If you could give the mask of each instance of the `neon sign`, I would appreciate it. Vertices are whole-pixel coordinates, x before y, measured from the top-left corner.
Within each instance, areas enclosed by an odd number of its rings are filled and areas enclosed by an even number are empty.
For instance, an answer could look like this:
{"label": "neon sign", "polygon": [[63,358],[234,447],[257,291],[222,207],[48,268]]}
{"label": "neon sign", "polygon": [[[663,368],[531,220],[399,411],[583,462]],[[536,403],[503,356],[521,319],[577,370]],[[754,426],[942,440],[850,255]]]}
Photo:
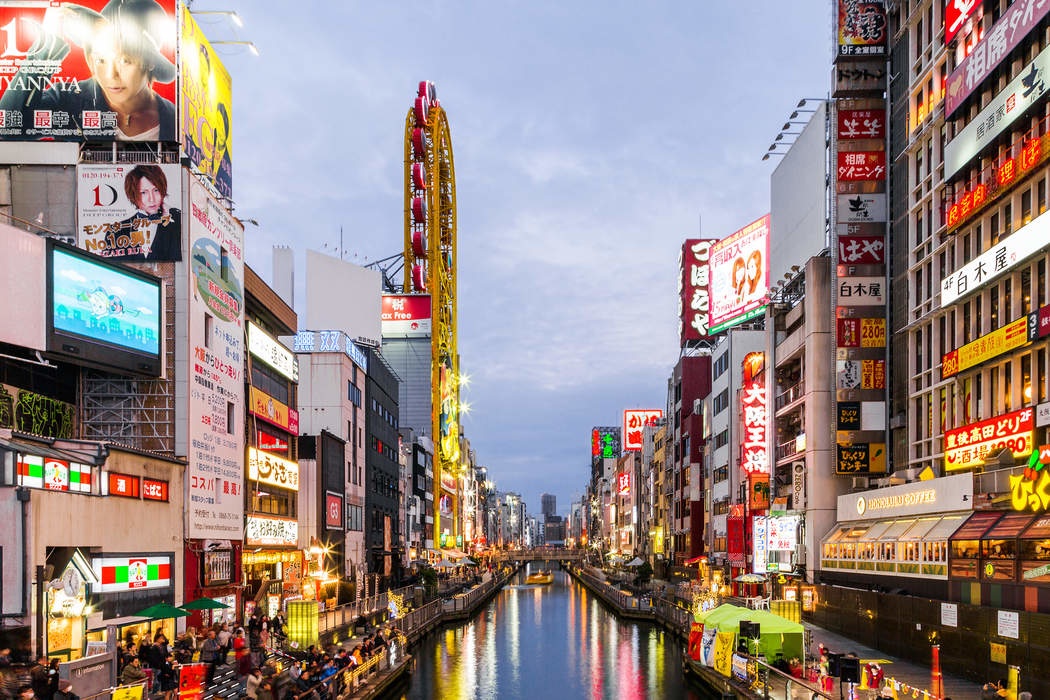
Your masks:
{"label": "neon sign", "polygon": [[752,352],[745,356],[743,364],[743,382],[741,392],[743,427],[743,439],[741,443],[741,468],[748,474],[769,472],[769,463],[767,443],[767,400],[765,384],[765,358],[763,352]]}

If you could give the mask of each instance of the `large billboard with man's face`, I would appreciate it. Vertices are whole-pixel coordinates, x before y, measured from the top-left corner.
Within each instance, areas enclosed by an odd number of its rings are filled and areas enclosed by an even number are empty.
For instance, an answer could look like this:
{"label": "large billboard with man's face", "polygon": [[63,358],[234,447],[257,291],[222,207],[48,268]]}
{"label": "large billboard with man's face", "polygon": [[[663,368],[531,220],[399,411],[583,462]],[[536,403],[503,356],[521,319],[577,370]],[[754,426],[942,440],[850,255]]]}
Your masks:
{"label": "large billboard with man's face", "polygon": [[108,0],[80,0],[71,3],[52,0],[30,0],[0,3],[0,139],[39,141],[176,141],[175,0],[157,0],[119,3]]}
{"label": "large billboard with man's face", "polygon": [[192,165],[210,181],[221,196],[232,197],[232,167],[231,144],[232,110],[232,84],[230,75],[188,10],[184,7],[181,12],[181,130],[186,154]]}
{"label": "large billboard with man's face", "polygon": [[760,315],[765,307],[769,285],[769,252],[770,218],[768,214],[714,244],[710,252],[710,275],[711,293],[710,316],[710,332],[713,333]]}

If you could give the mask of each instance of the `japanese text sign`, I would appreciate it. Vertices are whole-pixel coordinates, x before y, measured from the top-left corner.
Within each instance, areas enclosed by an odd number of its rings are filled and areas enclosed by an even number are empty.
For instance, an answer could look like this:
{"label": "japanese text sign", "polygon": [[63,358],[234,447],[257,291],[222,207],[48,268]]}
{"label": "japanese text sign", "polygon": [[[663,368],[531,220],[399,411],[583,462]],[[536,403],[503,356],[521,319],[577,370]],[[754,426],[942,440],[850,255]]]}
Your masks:
{"label": "japanese text sign", "polygon": [[1009,449],[1016,459],[1026,457],[1033,451],[1034,414],[1032,408],[1028,407],[1020,410],[946,431],[944,441],[945,467],[946,471],[954,471],[983,465],[985,459],[1005,449]]}
{"label": "japanese text sign", "polygon": [[770,469],[767,440],[768,432],[767,400],[764,367],[764,352],[753,352],[744,357],[744,377],[740,392],[743,434],[740,451],[741,468],[746,474],[761,473],[768,473]]}
{"label": "japanese text sign", "polygon": [[641,451],[642,445],[643,429],[647,426],[656,425],[663,417],[663,409],[628,409],[623,411],[623,434],[624,440],[623,451]]}
{"label": "japanese text sign", "polygon": [[1050,240],[1050,211],[1041,215],[1011,235],[1001,240],[990,249],[941,280],[941,306],[944,307],[979,288],[1033,255],[1046,246]]}
{"label": "japanese text sign", "polygon": [[683,344],[687,341],[706,339],[709,335],[710,317],[710,271],[709,264],[711,248],[717,242],[713,240],[689,239],[684,242],[680,257],[679,297],[680,340]]}
{"label": "japanese text sign", "polygon": [[1007,9],[968,56],[963,59],[946,80],[944,115],[946,119],[980,86],[1006,56],[1010,54],[1050,11],[1050,0],[1018,0]]}

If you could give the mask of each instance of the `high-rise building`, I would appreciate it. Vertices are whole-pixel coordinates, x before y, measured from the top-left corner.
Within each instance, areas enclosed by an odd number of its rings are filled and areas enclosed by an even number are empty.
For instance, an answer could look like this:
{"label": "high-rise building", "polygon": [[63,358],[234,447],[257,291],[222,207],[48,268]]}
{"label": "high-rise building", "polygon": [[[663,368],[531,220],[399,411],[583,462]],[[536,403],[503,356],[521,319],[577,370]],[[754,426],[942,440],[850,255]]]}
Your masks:
{"label": "high-rise building", "polygon": [[556,515],[556,495],[545,493],[541,495],[541,512],[545,519],[550,517]]}

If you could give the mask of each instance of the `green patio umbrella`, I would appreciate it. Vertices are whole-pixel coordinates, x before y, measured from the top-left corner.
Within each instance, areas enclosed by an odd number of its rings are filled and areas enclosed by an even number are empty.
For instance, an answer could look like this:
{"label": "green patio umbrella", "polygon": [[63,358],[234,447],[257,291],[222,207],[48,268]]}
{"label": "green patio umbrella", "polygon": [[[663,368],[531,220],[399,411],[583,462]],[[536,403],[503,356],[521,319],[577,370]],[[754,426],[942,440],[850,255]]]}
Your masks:
{"label": "green patio umbrella", "polygon": [[146,608],[132,614],[133,616],[150,618],[151,619],[167,619],[188,616],[190,613],[183,609],[166,603],[160,603]]}
{"label": "green patio umbrella", "polygon": [[179,606],[184,610],[197,610],[220,609],[230,608],[230,606],[208,597],[204,597]]}

